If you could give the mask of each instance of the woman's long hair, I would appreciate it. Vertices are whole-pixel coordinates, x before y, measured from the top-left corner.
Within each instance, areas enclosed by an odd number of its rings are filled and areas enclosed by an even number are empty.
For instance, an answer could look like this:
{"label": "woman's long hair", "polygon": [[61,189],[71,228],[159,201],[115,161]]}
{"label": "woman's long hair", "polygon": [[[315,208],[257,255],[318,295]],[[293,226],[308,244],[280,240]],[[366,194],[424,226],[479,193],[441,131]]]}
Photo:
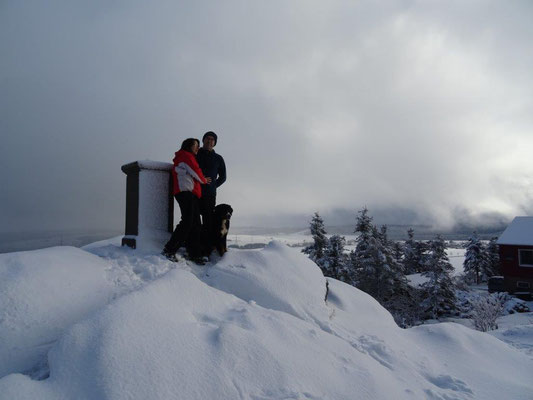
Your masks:
{"label": "woman's long hair", "polygon": [[195,142],[199,144],[198,145],[200,144],[199,140],[195,138],[188,138],[183,141],[181,146],[181,150],[185,150],[191,152],[191,149]]}

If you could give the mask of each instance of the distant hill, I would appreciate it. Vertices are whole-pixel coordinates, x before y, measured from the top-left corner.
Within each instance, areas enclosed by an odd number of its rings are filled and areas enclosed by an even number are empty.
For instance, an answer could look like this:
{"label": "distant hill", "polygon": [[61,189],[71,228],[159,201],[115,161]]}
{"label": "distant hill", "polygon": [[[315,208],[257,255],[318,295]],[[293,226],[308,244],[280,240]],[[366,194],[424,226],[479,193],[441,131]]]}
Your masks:
{"label": "distant hill", "polygon": [[[490,228],[470,227],[465,227],[448,231],[439,230],[439,229],[431,226],[421,225],[387,225],[388,229],[389,238],[393,240],[406,240],[408,236],[407,232],[411,227],[414,231],[414,237],[418,240],[427,240],[432,239],[439,233],[445,240],[465,240],[469,238],[472,232],[476,231],[481,239],[489,240],[493,237],[501,235],[505,227]],[[344,235],[353,234],[354,228],[351,224],[344,226],[335,226],[325,227],[328,233]]]}
{"label": "distant hill", "polygon": [[[407,229],[413,228],[416,240],[427,240],[432,239],[438,234],[442,235],[445,240],[467,240],[475,230],[481,239],[488,240],[501,234],[505,228],[505,226],[492,227],[490,228],[462,226],[453,230],[444,231],[434,227],[426,225],[387,225],[388,229],[389,238],[393,240],[407,240]],[[310,235],[308,227],[284,227],[272,228],[250,227],[232,227],[231,232],[235,234],[264,235],[275,235],[299,233],[303,234]],[[326,226],[326,230],[328,234],[350,235],[354,234],[354,225],[337,225],[335,226]]]}

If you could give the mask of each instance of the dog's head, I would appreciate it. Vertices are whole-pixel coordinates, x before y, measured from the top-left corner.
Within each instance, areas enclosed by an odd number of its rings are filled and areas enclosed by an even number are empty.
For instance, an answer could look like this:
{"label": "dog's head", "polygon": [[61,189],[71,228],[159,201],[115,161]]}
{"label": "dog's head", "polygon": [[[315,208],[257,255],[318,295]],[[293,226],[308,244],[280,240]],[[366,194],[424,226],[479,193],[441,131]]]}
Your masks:
{"label": "dog's head", "polygon": [[214,210],[214,214],[222,219],[231,219],[232,214],[233,210],[231,206],[227,204],[220,204],[216,206]]}

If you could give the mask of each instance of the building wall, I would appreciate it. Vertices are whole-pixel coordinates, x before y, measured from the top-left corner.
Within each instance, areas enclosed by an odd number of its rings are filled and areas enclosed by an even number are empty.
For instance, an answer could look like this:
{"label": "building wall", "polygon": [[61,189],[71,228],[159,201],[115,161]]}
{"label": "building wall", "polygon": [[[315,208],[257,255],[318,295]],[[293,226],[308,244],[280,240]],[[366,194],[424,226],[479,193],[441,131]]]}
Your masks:
{"label": "building wall", "polygon": [[[499,245],[500,260],[501,266],[501,273],[504,277],[505,283],[505,290],[511,293],[525,291],[533,291],[533,267],[523,267],[519,266],[519,255],[518,251],[521,249],[533,250],[533,246]],[[524,285],[528,286],[530,287],[524,287]]]}
{"label": "building wall", "polygon": [[533,250],[533,246],[523,246],[503,245],[499,245],[500,255],[501,267],[501,272],[503,276],[513,276],[520,277],[529,278],[533,279],[533,267],[519,267],[519,257],[518,253],[519,249],[524,249]]}

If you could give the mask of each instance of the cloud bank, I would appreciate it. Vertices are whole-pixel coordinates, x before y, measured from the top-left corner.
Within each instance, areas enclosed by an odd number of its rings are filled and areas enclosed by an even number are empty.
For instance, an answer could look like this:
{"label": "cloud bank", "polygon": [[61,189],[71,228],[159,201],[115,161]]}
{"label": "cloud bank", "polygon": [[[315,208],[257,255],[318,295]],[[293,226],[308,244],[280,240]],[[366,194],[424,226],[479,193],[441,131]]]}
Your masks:
{"label": "cloud bank", "polygon": [[490,213],[509,217],[533,212],[533,164],[529,161],[533,142],[532,57],[529,40],[533,33],[533,7],[527,0],[504,4],[496,1],[450,2],[394,1],[383,4],[368,1],[174,2],[117,1],[113,2],[52,1],[47,3],[6,1],[0,5],[0,109],[0,127],[3,143],[0,149],[0,202],[1,230],[79,227],[123,227],[125,180],[119,166],[138,159],[170,161],[182,140],[213,129],[220,136],[216,150],[226,158],[229,181],[219,189],[219,201],[234,205],[236,225],[264,224],[281,214],[280,223],[293,218],[295,223],[316,210],[333,215],[339,210],[355,211],[365,205],[372,209],[407,210],[413,221],[451,227],[461,214],[477,220]]}

